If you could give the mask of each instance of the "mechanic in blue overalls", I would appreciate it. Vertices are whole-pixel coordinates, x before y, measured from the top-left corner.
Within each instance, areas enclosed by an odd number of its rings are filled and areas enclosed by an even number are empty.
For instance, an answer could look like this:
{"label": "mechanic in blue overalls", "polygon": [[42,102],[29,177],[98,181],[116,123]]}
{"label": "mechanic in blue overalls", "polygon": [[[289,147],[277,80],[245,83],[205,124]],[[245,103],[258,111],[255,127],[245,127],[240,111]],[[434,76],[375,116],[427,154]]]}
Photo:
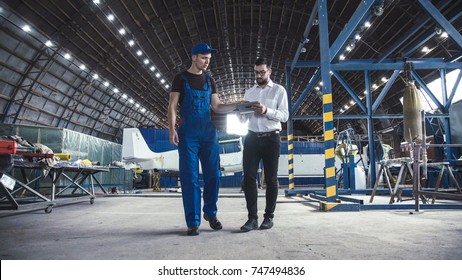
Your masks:
{"label": "mechanic in blue overalls", "polygon": [[[211,228],[215,230],[222,230],[222,224],[217,218],[217,209],[218,191],[220,182],[219,147],[216,128],[211,119],[211,109],[217,113],[227,113],[236,109],[235,105],[230,104],[226,105],[221,103],[218,97],[215,81],[206,71],[213,53],[217,51],[205,43],[199,43],[192,48],[192,63],[189,69],[176,75],[172,83],[168,111],[169,139],[172,144],[178,145],[180,178],[185,216],[188,229],[186,234],[191,236],[198,235],[201,221],[201,191],[199,183],[200,162],[204,183],[203,198],[204,202],[203,211],[205,220],[209,222]],[[180,119],[178,123],[178,131],[176,130],[177,106],[180,105]]]}

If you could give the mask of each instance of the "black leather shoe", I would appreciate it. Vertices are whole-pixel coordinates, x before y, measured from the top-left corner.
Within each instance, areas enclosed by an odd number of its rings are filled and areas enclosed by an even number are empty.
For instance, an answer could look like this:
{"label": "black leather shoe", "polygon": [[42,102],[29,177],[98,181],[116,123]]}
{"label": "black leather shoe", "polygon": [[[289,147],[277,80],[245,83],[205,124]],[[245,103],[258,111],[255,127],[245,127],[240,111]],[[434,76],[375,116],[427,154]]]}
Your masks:
{"label": "black leather shoe", "polygon": [[187,235],[190,236],[194,236],[199,235],[199,228],[197,227],[189,227],[187,231]]}
{"label": "black leather shoe", "polygon": [[258,221],[255,219],[250,219],[239,229],[243,232],[246,232],[257,229],[258,227]]}
{"label": "black leather shoe", "polygon": [[220,221],[215,217],[210,217],[206,214],[204,214],[204,219],[209,222],[210,227],[215,230],[221,230],[223,227]]}
{"label": "black leather shoe", "polygon": [[273,223],[272,218],[269,218],[265,217],[261,225],[260,226],[260,230],[272,229],[271,228],[273,227]]}

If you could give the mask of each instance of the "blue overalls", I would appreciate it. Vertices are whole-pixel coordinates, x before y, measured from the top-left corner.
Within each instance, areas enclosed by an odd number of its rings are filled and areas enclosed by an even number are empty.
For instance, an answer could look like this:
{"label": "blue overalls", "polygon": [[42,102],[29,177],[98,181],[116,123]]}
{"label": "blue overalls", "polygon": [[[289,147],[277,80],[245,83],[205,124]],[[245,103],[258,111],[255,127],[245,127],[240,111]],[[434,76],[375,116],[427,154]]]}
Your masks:
{"label": "blue overalls", "polygon": [[211,120],[210,103],[212,91],[210,80],[210,76],[206,74],[206,82],[203,87],[203,90],[192,90],[187,80],[185,73],[182,73],[182,79],[184,80],[185,92],[180,110],[181,122],[178,130],[179,142],[178,146],[179,158],[179,165],[182,194],[186,223],[188,227],[199,227],[201,220],[201,191],[199,183],[199,158],[201,163],[204,185],[203,195],[204,203],[203,212],[210,217],[215,217],[217,210],[218,191],[220,182],[219,157],[219,146],[217,138],[217,131],[215,126]]}

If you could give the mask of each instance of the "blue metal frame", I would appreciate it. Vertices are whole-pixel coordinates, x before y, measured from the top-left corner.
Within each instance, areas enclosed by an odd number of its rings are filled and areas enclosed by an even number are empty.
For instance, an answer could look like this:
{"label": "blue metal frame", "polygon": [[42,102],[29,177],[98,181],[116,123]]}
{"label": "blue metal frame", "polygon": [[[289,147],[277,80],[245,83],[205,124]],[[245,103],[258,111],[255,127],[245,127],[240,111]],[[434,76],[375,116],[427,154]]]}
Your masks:
{"label": "blue metal frame", "polygon": [[[351,18],[329,49],[327,21],[327,0],[317,0],[293,61],[286,61],[286,73],[289,77],[294,68],[317,68],[307,86],[292,108],[289,120],[291,131],[293,120],[324,120],[324,132],[329,128],[325,121],[326,110],[331,112],[333,108],[331,102],[327,108],[324,97],[332,92],[332,86],[329,72],[332,71],[335,77],[347,91],[366,115],[346,115],[334,116],[333,119],[367,119],[368,126],[369,146],[373,146],[373,120],[384,118],[402,118],[402,115],[374,115],[380,104],[399,75],[400,70],[404,70],[406,63],[412,63],[414,69],[411,73],[413,77],[421,87],[436,104],[442,113],[428,116],[432,118],[437,117],[444,118],[448,140],[450,144],[450,127],[448,111],[452,100],[462,77],[462,70],[448,99],[444,74],[447,70],[462,69],[462,62],[455,62],[462,56],[462,52],[448,59],[409,59],[399,60],[386,58],[424,27],[429,24],[432,18],[445,30],[458,45],[462,47],[462,37],[450,23],[462,15],[462,11],[458,11],[450,15],[448,21],[439,11],[450,5],[450,1],[443,1],[435,7],[429,0],[418,0],[422,7],[429,13],[431,17],[422,19],[407,32],[389,49],[378,59],[372,60],[351,60],[332,63],[361,23],[371,18],[370,10],[374,5],[383,4],[383,1],[371,0],[363,0]],[[316,84],[321,77],[323,82],[323,96],[324,112],[323,116],[294,116],[293,114]],[[319,18],[320,51],[321,55],[320,61],[298,61],[299,57],[313,24],[316,13]],[[357,210],[390,209],[414,209],[415,204],[408,204],[409,208],[402,205],[363,205],[358,202],[346,197],[341,197],[344,201],[348,200],[354,203],[348,204],[333,203],[332,199],[327,194],[325,198],[326,204],[320,206],[329,209],[342,209],[346,211]],[[432,70],[439,69],[442,78],[443,98],[443,105],[439,102],[417,73],[416,70]],[[364,71],[366,92],[366,106],[337,71]],[[394,70],[392,75],[376,100],[372,102],[371,90],[370,71],[381,71]],[[404,52],[404,58],[415,50],[435,35],[435,31],[429,30],[420,36],[416,43],[410,45]],[[421,209],[462,209],[462,204],[450,205],[425,205]],[[371,165],[371,185],[375,184],[375,163]],[[370,148],[370,161],[374,163],[376,158]],[[326,159],[326,168],[332,165]],[[336,190],[336,197],[341,198],[337,195],[343,190]],[[332,147],[326,145],[326,150]],[[294,194],[293,190],[287,195]],[[355,193],[362,192],[358,189]],[[307,192],[303,189],[302,194]],[[287,84],[288,89],[291,84]],[[326,186],[330,185],[326,181]]]}

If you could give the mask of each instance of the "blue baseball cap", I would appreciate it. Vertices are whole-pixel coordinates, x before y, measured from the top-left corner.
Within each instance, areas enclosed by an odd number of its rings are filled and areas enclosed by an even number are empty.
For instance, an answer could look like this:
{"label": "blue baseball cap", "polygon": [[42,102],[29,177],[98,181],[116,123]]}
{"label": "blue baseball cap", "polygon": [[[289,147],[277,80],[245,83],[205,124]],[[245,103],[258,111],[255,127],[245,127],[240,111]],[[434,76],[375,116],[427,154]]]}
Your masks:
{"label": "blue baseball cap", "polygon": [[211,48],[208,44],[204,43],[198,43],[193,47],[191,52],[193,56],[194,55],[201,54],[216,53],[217,51],[217,49],[215,49]]}

